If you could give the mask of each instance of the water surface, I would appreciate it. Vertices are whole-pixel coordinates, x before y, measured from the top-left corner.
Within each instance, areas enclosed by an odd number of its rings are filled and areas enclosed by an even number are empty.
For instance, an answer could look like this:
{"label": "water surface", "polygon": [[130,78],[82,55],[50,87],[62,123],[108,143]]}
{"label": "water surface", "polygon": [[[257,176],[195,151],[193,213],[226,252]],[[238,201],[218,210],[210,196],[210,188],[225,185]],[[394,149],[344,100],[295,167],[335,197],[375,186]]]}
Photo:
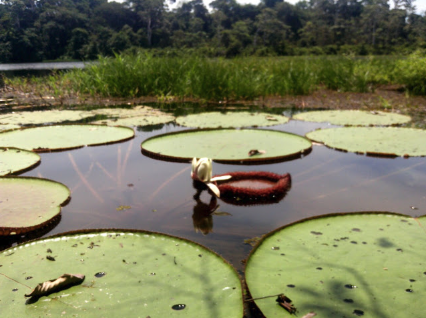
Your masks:
{"label": "water surface", "polygon": [[[116,144],[85,148],[63,152],[41,154],[41,164],[34,169],[21,175],[48,178],[65,184],[71,191],[71,201],[63,208],[61,222],[46,235],[81,229],[108,228],[140,229],[162,232],[190,239],[200,243],[219,253],[239,270],[243,269],[242,260],[246,258],[252,247],[243,240],[261,236],[281,226],[306,218],[331,213],[343,213],[361,211],[389,211],[415,216],[425,215],[426,207],[426,158],[376,158],[333,150],[324,146],[314,145],[311,153],[299,159],[278,163],[254,166],[229,165],[213,163],[213,174],[240,171],[267,171],[283,174],[289,172],[292,177],[292,188],[279,203],[249,206],[238,206],[219,201],[221,215],[212,215],[213,228],[211,233],[205,235],[194,230],[194,219],[198,220],[193,210],[197,203],[192,196],[196,193],[190,178],[191,163],[179,163],[156,160],[142,155],[140,145],[142,141],[154,135],[186,129],[169,123],[154,131],[136,130],[135,139]],[[269,128],[303,135],[311,130],[328,125],[294,121],[286,124]],[[211,198],[205,191],[201,196],[201,201],[208,204]],[[1,247],[12,244],[7,240]]]}

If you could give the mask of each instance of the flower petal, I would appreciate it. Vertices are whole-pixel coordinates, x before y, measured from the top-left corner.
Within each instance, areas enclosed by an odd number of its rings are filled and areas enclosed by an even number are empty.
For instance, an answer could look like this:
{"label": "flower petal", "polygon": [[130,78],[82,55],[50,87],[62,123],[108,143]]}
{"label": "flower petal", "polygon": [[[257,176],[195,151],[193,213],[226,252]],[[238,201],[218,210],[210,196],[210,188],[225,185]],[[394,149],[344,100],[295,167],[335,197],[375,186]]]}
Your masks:
{"label": "flower petal", "polygon": [[211,179],[212,182],[216,181],[220,181],[227,180],[231,179],[233,177],[230,175],[225,175],[223,176],[219,176],[212,178]]}
{"label": "flower petal", "polygon": [[213,193],[218,197],[220,197],[220,191],[217,186],[210,182],[208,183],[206,183],[206,184]]}

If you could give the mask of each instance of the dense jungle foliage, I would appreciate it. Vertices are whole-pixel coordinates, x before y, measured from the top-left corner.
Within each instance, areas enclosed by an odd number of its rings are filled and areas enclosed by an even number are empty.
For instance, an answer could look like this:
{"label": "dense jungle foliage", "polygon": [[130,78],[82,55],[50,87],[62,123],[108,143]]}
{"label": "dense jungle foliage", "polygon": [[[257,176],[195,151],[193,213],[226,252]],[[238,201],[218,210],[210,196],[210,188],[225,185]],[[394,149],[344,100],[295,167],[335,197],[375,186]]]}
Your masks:
{"label": "dense jungle foliage", "polygon": [[301,1],[294,5],[281,0],[264,0],[258,5],[240,5],[234,0],[214,0],[208,10],[201,0],[192,0],[170,10],[165,0],[127,0],[121,3],[104,0],[0,0],[0,62],[29,62],[62,59],[91,60],[103,56],[111,56],[115,53],[133,51],[137,48],[145,48],[162,55],[177,55],[181,52],[192,52],[209,57],[221,56],[252,55],[258,56],[344,54],[364,55],[371,54],[406,54],[420,48],[426,48],[426,15],[414,13],[414,0],[357,0],[317,0]]}

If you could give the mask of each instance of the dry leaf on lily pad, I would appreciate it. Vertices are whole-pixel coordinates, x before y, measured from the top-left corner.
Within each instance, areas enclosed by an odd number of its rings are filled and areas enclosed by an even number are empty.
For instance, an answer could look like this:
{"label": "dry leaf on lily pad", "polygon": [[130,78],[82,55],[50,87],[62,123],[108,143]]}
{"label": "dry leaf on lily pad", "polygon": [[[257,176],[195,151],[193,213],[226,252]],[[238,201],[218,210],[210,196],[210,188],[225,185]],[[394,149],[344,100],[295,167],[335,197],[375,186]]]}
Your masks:
{"label": "dry leaf on lily pad", "polygon": [[34,290],[29,294],[25,294],[25,297],[31,297],[38,298],[52,294],[52,293],[57,292],[82,283],[85,279],[85,275],[79,274],[64,274],[56,279],[51,280],[38,284]]}

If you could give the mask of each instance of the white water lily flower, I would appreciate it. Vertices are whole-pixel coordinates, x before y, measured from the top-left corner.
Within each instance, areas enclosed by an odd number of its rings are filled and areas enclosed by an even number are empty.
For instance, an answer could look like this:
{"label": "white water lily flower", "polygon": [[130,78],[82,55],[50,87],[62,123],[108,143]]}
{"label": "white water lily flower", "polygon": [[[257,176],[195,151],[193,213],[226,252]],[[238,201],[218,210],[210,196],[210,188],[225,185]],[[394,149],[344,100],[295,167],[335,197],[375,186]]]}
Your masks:
{"label": "white water lily flower", "polygon": [[218,197],[220,197],[220,192],[218,188],[213,182],[221,180],[227,180],[232,177],[228,175],[219,177],[212,178],[212,160],[209,158],[201,158],[198,160],[194,157],[192,161],[192,165],[191,178],[194,180],[200,181],[206,184],[213,193]]}

